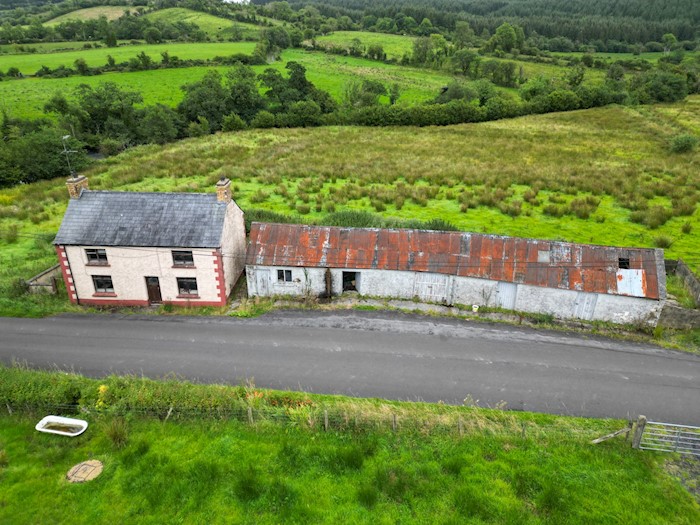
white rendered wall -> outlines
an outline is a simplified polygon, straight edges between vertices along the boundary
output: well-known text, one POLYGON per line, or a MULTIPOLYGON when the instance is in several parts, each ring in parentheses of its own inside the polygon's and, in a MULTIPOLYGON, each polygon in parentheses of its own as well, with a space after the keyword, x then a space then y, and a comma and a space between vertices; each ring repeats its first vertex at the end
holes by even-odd
POLYGON ((176 277, 196 277, 199 298, 191 301, 219 301, 215 269, 217 261, 213 255, 214 249, 192 249, 195 268, 173 267, 172 248, 149 248, 88 247, 67 246, 66 251, 72 275, 79 300, 96 298, 92 275, 105 275, 111 277, 116 296, 114 300, 133 300, 148 301, 145 277, 150 276, 158 277, 163 301, 180 301, 176 277), (101 248, 106 250, 108 266, 88 265, 84 248, 101 248))
POLYGON ((231 201, 228 205, 222 236, 222 250, 226 292, 226 297, 230 294, 232 289, 243 271, 245 266, 246 240, 244 213, 236 203, 231 201))
MULTIPOLYGON (((595 308, 590 312, 589 319, 620 323, 649 322, 655 325, 665 301, 604 294, 588 294, 576 291, 517 284, 515 311, 551 314, 559 318, 576 318, 576 304, 584 295, 596 299, 595 308)), ((249 296, 269 295, 317 296, 325 292, 325 268, 274 267, 247 265, 246 270, 249 296), (260 290, 258 272, 268 270, 267 295, 260 290), (276 275, 279 269, 292 271, 292 282, 279 282, 276 275)), ((360 275, 358 293, 367 296, 409 299, 415 298, 416 281, 423 278, 420 272, 373 270, 331 269, 333 295, 340 295, 342 291, 342 271, 355 271, 360 275)), ((498 306, 497 281, 467 277, 449 276, 447 296, 449 304, 498 306)))

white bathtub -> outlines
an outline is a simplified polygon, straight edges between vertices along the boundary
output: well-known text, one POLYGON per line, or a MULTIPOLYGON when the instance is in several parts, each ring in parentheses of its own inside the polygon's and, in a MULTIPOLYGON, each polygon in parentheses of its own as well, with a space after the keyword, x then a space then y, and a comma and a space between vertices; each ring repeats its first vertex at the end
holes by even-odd
POLYGON ((86 421, 82 420, 51 415, 50 415, 43 418, 35 427, 36 430, 41 432, 73 437, 80 435, 87 429, 88 425, 86 421))

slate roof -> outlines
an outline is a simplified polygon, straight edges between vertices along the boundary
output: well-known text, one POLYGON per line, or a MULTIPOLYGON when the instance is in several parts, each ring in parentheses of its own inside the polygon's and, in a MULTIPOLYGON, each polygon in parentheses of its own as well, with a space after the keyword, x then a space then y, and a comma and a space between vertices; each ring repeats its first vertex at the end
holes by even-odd
POLYGON ((658 299, 664 294, 665 272, 663 264, 663 250, 601 246, 470 233, 397 229, 366 229, 283 224, 252 223, 247 265, 391 270, 439 273, 595 293, 626 295, 658 299), (629 269, 621 269, 620 259, 629 259, 629 269), (636 283, 628 285, 630 279, 636 283))
POLYGON ((176 193, 155 193, 96 191, 83 190, 79 199, 71 199, 54 243, 62 245, 154 247, 220 248, 227 203, 218 202, 216 194, 176 193))

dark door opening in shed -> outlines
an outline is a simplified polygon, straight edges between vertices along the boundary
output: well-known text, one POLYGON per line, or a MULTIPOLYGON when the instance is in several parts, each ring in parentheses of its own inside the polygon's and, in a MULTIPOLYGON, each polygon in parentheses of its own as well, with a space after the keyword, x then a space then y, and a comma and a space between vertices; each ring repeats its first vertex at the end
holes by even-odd
POLYGON ((358 291, 359 283, 359 276, 358 272, 347 272, 343 271, 342 276, 343 292, 350 291, 358 291))

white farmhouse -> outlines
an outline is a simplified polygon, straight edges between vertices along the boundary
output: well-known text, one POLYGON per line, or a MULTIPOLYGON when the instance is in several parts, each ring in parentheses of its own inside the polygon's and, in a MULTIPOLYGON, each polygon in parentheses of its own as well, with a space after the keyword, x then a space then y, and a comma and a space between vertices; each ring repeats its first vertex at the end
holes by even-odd
POLYGON ((330 296, 352 291, 368 296, 411 299, 447 304, 484 305, 525 312, 552 314, 560 318, 575 318, 623 323, 642 321, 656 324, 666 298, 666 279, 663 250, 598 246, 470 233, 391 229, 364 229, 282 224, 253 223, 246 259, 247 284, 249 296, 299 295, 330 296))
POLYGON ((223 178, 216 184, 216 194, 89 191, 87 177, 79 176, 68 180, 67 185, 71 199, 54 243, 70 300, 76 304, 102 306, 145 306, 153 304, 169 304, 186 306, 223 306, 243 269, 246 244, 243 212, 231 198, 230 181, 223 178))

